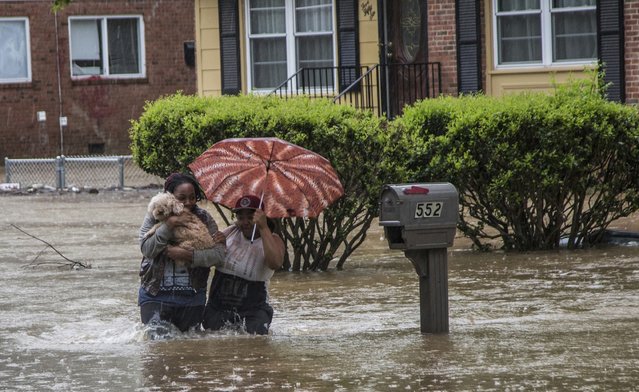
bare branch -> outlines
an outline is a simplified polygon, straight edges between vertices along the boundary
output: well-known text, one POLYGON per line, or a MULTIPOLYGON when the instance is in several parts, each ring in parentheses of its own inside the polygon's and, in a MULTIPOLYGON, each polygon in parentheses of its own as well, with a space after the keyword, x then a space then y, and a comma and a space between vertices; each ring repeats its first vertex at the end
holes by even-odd
MULTIPOLYGON (((48 242, 37 237, 25 231, 14 224, 9 225, 18 230, 24 234, 41 242, 45 244, 56 252, 60 256, 68 262, 63 264, 68 265, 72 268, 80 267, 83 268, 90 268, 90 264, 86 264, 78 261, 71 260, 65 256, 52 245, 48 242)), ((33 264, 39 257, 43 253, 44 250, 42 250, 29 265, 41 265, 47 263, 41 263, 33 264)), ((52 264, 58 264, 61 262, 56 262, 52 264)))

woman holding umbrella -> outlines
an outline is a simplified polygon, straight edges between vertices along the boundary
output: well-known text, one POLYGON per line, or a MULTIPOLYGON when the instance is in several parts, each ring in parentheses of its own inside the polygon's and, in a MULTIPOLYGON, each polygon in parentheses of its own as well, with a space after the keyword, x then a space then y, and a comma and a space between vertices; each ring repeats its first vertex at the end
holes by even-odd
POLYGON ((223 232, 226 236, 227 255, 222 266, 216 268, 208 298, 203 323, 205 329, 219 329, 230 323, 243 324, 249 333, 264 334, 268 333, 273 311, 267 301, 267 288, 274 271, 282 266, 285 253, 284 241, 269 228, 266 216, 273 218, 297 217, 302 218, 315 218, 328 206, 342 196, 344 191, 336 172, 327 159, 307 149, 277 138, 267 137, 263 138, 232 138, 219 141, 206 150, 188 166, 203 188, 208 200, 232 209, 236 213, 237 223, 223 232), (253 196, 256 191, 261 193, 261 198, 253 196), (254 231, 256 240, 251 241, 254 231))
POLYGON ((215 243, 212 248, 199 250, 190 250, 172 244, 173 230, 184 223, 180 220, 180 216, 171 216, 150 236, 146 235, 157 222, 151 213, 147 213, 139 233, 140 245, 143 256, 140 269, 141 283, 138 296, 142 324, 160 324, 168 322, 174 325, 183 332, 189 329, 200 325, 206 300, 206 287, 211 266, 221 264, 225 256, 224 239, 211 215, 196 204, 202 197, 202 193, 196 180, 188 174, 173 173, 165 180, 164 191, 170 193, 205 224, 215 243))
POLYGON ((268 303, 267 286, 275 270, 282 268, 285 248, 283 240, 273 232, 265 213, 260 209, 260 199, 252 195, 247 195, 238 199, 233 210, 236 216, 236 222, 222 232, 226 237, 226 257, 221 266, 217 266, 211 284, 208 300, 204 314, 203 327, 210 330, 217 330, 228 327, 241 328, 252 334, 267 334, 272 320, 273 310, 268 303))

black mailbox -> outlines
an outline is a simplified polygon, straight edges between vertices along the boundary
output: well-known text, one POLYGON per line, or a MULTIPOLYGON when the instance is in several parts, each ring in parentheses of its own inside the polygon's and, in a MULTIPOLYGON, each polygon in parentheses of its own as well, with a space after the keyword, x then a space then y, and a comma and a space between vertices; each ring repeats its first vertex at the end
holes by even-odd
POLYGON ((183 43, 184 53, 184 60, 186 65, 190 67, 195 66, 195 42, 193 41, 186 41, 183 43))

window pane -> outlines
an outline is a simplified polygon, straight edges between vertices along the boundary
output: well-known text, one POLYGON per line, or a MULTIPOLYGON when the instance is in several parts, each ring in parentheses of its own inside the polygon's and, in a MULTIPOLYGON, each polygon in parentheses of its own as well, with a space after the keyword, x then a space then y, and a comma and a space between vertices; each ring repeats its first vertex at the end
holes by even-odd
POLYGON ((502 16, 498 18, 499 64, 516 63, 540 62, 542 59, 541 27, 540 14, 530 15, 502 16))
POLYGON ((250 5, 251 9, 274 8, 284 8, 285 4, 285 0, 251 0, 250 5))
POLYGON ((540 0, 498 0, 498 12, 518 11, 531 10, 536 10, 540 9, 540 0))
POLYGON ((296 0, 296 7, 300 8, 301 7, 308 7, 322 5, 330 5, 332 4, 332 0, 296 0))
POLYGON ((140 58, 138 24, 138 18, 128 18, 124 19, 110 19, 107 21, 109 62, 109 73, 113 75, 122 74, 136 74, 140 73, 140 58))
POLYGON ((306 87, 333 87, 333 43, 331 34, 324 36, 308 36, 298 37, 296 42, 298 57, 298 68, 316 68, 314 69, 305 71, 302 77, 302 84, 306 87))
POLYGON ((285 38, 270 38, 266 39, 251 39, 251 53, 253 77, 253 88, 260 89, 275 88, 287 79, 287 69, 286 42, 285 38))
POLYGON ((28 63, 26 23, 23 21, 0 21, 0 79, 26 79, 29 77, 28 70, 29 65, 28 63))
POLYGON ((592 6, 596 6, 596 0, 553 0, 553 8, 575 7, 592 6))
POLYGON ((296 32, 332 32, 332 4, 331 0, 296 0, 296 32))
POLYGON ((403 51, 406 61, 412 62, 420 49, 421 27, 422 21, 419 0, 405 0, 401 2, 401 17, 400 21, 401 41, 403 51))
POLYGON ((71 40, 71 50, 72 76, 89 75, 99 75, 103 73, 102 64, 101 41, 101 31, 100 26, 102 22, 98 19, 83 19, 79 20, 70 20, 71 40))
POLYGON ((594 10, 592 11, 554 13, 552 17, 553 25, 553 61, 580 60, 595 59, 597 55, 596 14, 594 10))
POLYGON ((251 0, 250 7, 250 16, 251 34, 284 34, 286 31, 284 0, 251 0))

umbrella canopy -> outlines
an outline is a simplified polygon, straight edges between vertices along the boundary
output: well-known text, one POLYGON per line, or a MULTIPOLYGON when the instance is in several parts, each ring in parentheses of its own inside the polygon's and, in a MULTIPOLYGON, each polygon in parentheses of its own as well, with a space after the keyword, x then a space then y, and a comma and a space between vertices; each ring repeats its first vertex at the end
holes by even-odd
POLYGON ((232 208, 240 197, 247 195, 254 195, 263 198, 262 207, 268 217, 274 218, 295 217, 316 217, 328 206, 343 195, 343 188, 330 162, 320 155, 296 145, 277 138, 236 138, 226 139, 216 143, 194 160, 189 166, 210 201, 232 208))

